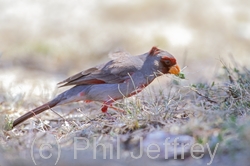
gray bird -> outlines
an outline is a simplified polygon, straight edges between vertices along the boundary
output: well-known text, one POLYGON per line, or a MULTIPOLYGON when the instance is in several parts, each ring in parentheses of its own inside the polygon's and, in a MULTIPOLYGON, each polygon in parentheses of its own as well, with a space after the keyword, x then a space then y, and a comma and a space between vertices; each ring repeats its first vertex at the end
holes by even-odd
POLYGON ((163 74, 173 74, 177 75, 180 71, 179 67, 174 56, 167 52, 156 47, 152 47, 150 51, 141 55, 133 56, 126 52, 121 52, 115 53, 112 60, 104 64, 90 68, 79 73, 59 83, 60 87, 67 86, 73 86, 73 87, 60 94, 50 101, 28 112, 17 119, 13 123, 13 127, 34 116, 44 111, 56 106, 61 105, 72 102, 83 101, 89 102, 94 101, 98 101, 103 103, 102 112, 107 112, 108 107, 112 107, 112 103, 117 100, 137 94, 153 81, 157 77, 163 74))

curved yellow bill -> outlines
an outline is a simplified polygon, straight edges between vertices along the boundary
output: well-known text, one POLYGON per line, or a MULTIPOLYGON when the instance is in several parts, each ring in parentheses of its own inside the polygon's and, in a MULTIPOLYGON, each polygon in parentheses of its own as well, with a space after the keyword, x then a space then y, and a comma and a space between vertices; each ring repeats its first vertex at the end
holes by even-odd
POLYGON ((180 68, 177 64, 173 66, 172 66, 169 71, 169 73, 176 75, 180 73, 180 68))

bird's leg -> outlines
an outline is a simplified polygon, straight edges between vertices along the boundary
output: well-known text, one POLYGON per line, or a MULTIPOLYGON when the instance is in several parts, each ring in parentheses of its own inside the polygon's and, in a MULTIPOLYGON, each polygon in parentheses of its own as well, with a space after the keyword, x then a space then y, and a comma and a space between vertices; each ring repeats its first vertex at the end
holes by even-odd
POLYGON ((104 102, 102 108, 101 109, 103 113, 106 113, 108 108, 111 108, 118 112, 124 113, 124 110, 120 109, 116 107, 112 106, 112 103, 116 100, 111 100, 104 102))
POLYGON ((105 114, 107 118, 107 119, 111 120, 115 120, 116 119, 113 115, 112 117, 111 114, 106 111, 108 110, 106 109, 111 108, 118 112, 124 113, 125 111, 121 109, 117 108, 113 106, 112 107, 112 103, 116 100, 109 100, 111 101, 104 102, 102 108, 101 109, 104 114, 105 112, 105 114))
POLYGON ((107 113, 108 106, 103 104, 102 109, 101 107, 101 111, 104 113, 107 113))
POLYGON ((110 104, 114 101, 110 101, 108 102, 104 102, 102 107, 101 110, 104 114, 105 112, 105 114, 107 118, 107 119, 111 119, 114 120, 114 118, 107 112, 108 108, 109 107, 113 104, 110 104))

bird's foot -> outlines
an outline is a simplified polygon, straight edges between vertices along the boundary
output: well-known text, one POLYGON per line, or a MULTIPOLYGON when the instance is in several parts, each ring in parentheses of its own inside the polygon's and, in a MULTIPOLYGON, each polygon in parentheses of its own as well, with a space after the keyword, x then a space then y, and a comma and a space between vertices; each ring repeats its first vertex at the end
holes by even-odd
POLYGON ((115 107, 110 104, 108 105, 103 105, 101 109, 103 113, 107 113, 108 108, 110 108, 114 110, 123 114, 127 114, 125 113, 127 112, 122 109, 115 107))

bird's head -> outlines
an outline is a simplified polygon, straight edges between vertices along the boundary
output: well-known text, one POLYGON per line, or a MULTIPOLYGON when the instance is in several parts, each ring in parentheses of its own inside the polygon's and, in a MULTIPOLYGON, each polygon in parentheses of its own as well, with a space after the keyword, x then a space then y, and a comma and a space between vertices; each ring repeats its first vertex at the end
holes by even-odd
POLYGON ((174 57, 174 56, 167 52, 159 49, 160 48, 154 47, 153 46, 149 53, 149 56, 153 56, 158 58, 156 59, 159 59, 160 66, 162 66, 161 71, 162 73, 166 74, 168 73, 176 75, 180 73, 180 68, 177 63, 175 58, 174 57))

